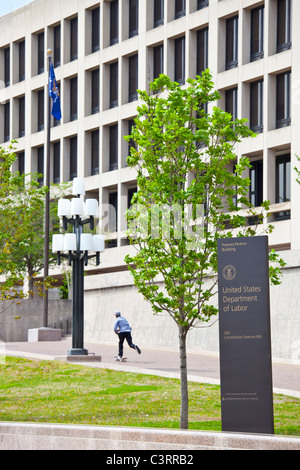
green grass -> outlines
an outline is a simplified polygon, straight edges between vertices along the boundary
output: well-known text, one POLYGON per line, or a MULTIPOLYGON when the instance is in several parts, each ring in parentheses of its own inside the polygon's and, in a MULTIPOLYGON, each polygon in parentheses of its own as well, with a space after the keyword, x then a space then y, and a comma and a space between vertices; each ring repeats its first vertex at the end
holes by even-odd
MULTIPOLYGON (((134 426, 170 428, 179 428, 180 402, 180 381, 154 376, 121 372, 105 369, 100 369, 50 361, 32 361, 24 359, 6 357, 5 363, 0 364, 0 421, 36 422, 103 425, 134 426)), ((221 421, 220 386, 213 385, 189 383, 189 429, 221 431, 221 421)), ((279 395, 274 395, 275 432, 279 434, 300 435, 300 399, 279 395)))

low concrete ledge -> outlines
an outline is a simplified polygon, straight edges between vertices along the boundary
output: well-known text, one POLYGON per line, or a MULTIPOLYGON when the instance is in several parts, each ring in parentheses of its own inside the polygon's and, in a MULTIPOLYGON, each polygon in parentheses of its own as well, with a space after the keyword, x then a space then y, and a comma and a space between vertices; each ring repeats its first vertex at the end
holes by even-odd
POLYGON ((37 342, 56 341, 61 341, 62 335, 61 329, 57 329, 45 327, 40 327, 42 328, 29 329, 28 332, 28 342, 37 342))
POLYGON ((70 362, 82 363, 91 362, 101 362, 101 356, 91 355, 68 355, 67 357, 67 361, 70 362))
POLYGON ((93 426, 82 426, 47 424, 15 423, 0 423, 0 450, 131 450, 135 451, 142 450, 189 450, 193 451, 204 450, 300 450, 300 439, 291 437, 249 434, 245 434, 218 432, 205 432, 125 427, 93 426))

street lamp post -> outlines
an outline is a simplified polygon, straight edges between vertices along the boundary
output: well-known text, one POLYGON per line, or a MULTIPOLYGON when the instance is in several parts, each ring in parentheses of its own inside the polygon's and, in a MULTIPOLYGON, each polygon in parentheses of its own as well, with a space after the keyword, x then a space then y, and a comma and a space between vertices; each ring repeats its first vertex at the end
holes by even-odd
POLYGON ((63 226, 63 230, 66 231, 69 225, 73 226, 73 233, 59 234, 53 235, 52 246, 52 251, 57 254, 59 266, 62 258, 68 259, 70 267, 73 264, 73 281, 72 290, 73 294, 72 311, 73 318, 72 329, 72 349, 68 351, 68 355, 88 355, 88 351, 84 347, 84 266, 88 266, 88 260, 92 258, 96 258, 96 264, 100 265, 100 253, 104 251, 104 237, 101 235, 93 235, 90 233, 83 233, 83 226, 89 224, 92 231, 94 228, 94 220, 98 213, 98 201, 95 199, 88 199, 84 202, 82 197, 85 193, 84 182, 84 178, 75 178, 73 181, 73 195, 78 196, 72 199, 60 199, 58 202, 58 216, 62 218, 63 226), (88 253, 93 251, 93 255, 88 253))

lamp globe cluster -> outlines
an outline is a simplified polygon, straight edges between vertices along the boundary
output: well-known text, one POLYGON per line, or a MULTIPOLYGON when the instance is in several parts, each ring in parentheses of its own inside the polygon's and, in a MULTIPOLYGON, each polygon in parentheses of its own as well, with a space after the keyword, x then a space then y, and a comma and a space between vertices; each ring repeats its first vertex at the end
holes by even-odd
POLYGON ((84 202, 85 189, 84 178, 75 178, 73 181, 73 195, 78 196, 71 199, 60 199, 58 202, 58 216, 63 220, 63 230, 66 231, 69 224, 73 226, 73 233, 57 234, 53 234, 52 245, 52 252, 58 254, 58 263, 59 265, 61 256, 68 257, 70 265, 73 256, 84 256, 86 265, 89 258, 96 257, 96 264, 100 264, 100 253, 104 252, 105 246, 105 240, 103 235, 94 235, 90 233, 83 233, 83 226, 90 223, 90 229, 94 230, 94 219, 98 216, 99 210, 98 201, 95 199, 86 199, 84 202), (96 255, 88 255, 89 252, 94 252, 96 255))

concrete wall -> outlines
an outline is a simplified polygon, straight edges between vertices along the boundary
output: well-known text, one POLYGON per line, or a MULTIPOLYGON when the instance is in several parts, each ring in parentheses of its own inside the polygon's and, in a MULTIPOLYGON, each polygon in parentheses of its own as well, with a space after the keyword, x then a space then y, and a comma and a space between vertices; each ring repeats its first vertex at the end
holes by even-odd
MULTIPOLYGON (((115 310, 120 310, 129 321, 133 329, 133 340, 142 348, 178 349, 178 339, 177 326, 168 314, 153 315, 150 306, 136 290, 133 285, 131 275, 127 272, 98 275, 85 279, 85 341, 112 344, 116 344, 116 339, 113 329, 115 310)), ((299 312, 300 298, 299 280, 300 276, 300 250, 295 250, 284 255, 288 266, 283 271, 282 285, 270 287, 271 307, 272 354, 274 359, 293 361, 300 361, 300 316, 299 312)), ((190 331, 188 338, 188 351, 193 352, 209 352, 218 353, 219 345, 219 336, 218 323, 215 318, 210 324, 204 324, 199 328, 190 331)))
MULTIPOLYGON (((85 295, 85 335, 86 341, 97 342, 104 342, 108 344, 115 344, 116 338, 113 329, 115 318, 113 314, 115 310, 120 310, 123 315, 128 319, 133 329, 132 333, 133 339, 141 348, 156 348, 177 349, 177 326, 168 314, 164 313, 157 315, 153 315, 150 304, 144 300, 143 296, 138 293, 134 285, 132 285, 132 279, 129 273, 103 275, 105 279, 109 279, 111 283, 118 280, 118 286, 113 288, 105 288, 86 290, 85 295)), ((210 328, 197 329, 190 332, 189 337, 189 349, 196 351, 197 350, 217 351, 218 345, 218 335, 217 323, 210 328)))
MULTIPOLYGON (((0 423, 0 450, 109 450, 113 451, 132 450, 134 458, 138 458, 137 450, 165 450, 170 451, 191 450, 190 459, 185 462, 182 460, 181 463, 196 463, 192 451, 203 450, 300 450, 300 438, 267 435, 243 434, 233 433, 188 431, 157 429, 123 427, 85 426, 60 425, 24 423, 0 423)), ((143 458, 149 458, 149 462, 156 465, 162 463, 160 455, 143 454, 143 458)), ((122 454, 117 455, 112 453, 111 455, 105 454, 103 463, 112 463, 111 458, 121 458, 122 454)), ((130 458, 126 462, 131 463, 134 461, 130 458)), ((173 463, 177 464, 175 455, 173 463)), ((186 454, 182 453, 183 460, 186 454)))
MULTIPOLYGON (((28 330, 31 329, 43 326, 43 299, 22 300, 18 302, 4 301, 0 301, 0 340, 7 342, 26 342, 28 337, 28 330)), ((72 302, 69 300, 55 300, 49 299, 49 307, 48 326, 52 326, 56 322, 72 315, 72 302)))
MULTIPOLYGON (((178 350, 178 337, 177 326, 168 314, 153 315, 150 306, 138 292, 133 284, 131 275, 127 272, 119 272, 85 277, 85 342, 91 342, 109 344, 116 344, 116 337, 113 331, 114 319, 114 311, 119 310, 127 317, 133 329, 133 340, 142 348, 154 348, 178 350)), ((300 298, 299 280, 300 276, 300 250, 285 254, 287 266, 284 270, 282 284, 278 286, 271 286, 271 316, 272 350, 273 358, 291 361, 300 361, 300 316, 299 312, 300 298)), ((6 303, 1 301, 0 326, 0 340, 8 342, 21 341, 27 341, 28 329, 41 327, 43 323, 43 299, 22 300, 20 305, 15 304, 5 311, 6 303)), ((219 343, 218 321, 214 319, 211 324, 204 324, 199 328, 190 331, 188 338, 188 351, 193 352, 201 352, 218 353, 219 343)), ((71 316, 72 312, 72 302, 68 300, 49 300, 49 326, 58 320, 71 316)))

